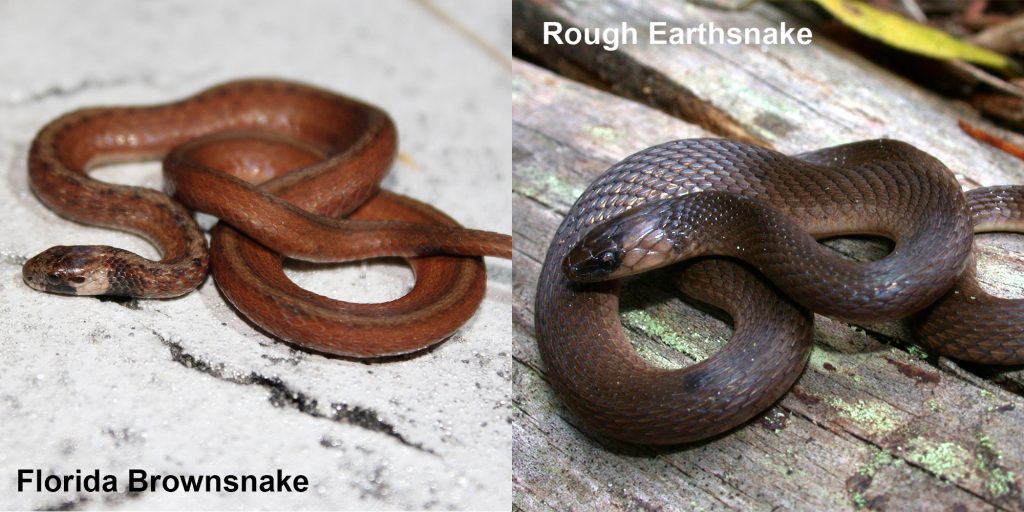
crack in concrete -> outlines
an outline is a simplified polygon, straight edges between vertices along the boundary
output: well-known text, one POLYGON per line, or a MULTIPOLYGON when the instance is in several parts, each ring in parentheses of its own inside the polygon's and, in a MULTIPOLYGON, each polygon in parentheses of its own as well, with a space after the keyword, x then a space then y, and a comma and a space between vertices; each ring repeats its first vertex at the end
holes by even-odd
POLYGON ((78 510, 88 502, 89 500, 87 496, 80 494, 72 498, 65 499, 59 502, 40 506, 35 510, 42 511, 63 511, 78 510))
MULTIPOLYGON (((92 496, 84 493, 78 493, 72 497, 56 502, 39 506, 34 510, 43 511, 71 511, 84 509, 92 500, 92 496)), ((136 499, 142 496, 142 493, 138 491, 127 491, 121 492, 103 493, 99 495, 101 502, 109 507, 111 505, 119 505, 124 503, 130 499, 136 499)))
POLYGON ((435 451, 420 444, 410 441, 391 424, 381 419, 380 414, 373 409, 340 402, 331 402, 326 413, 321 410, 318 400, 301 391, 292 388, 278 377, 268 377, 256 372, 230 374, 223 363, 213 364, 185 351, 181 344, 168 339, 151 328, 150 332, 160 340, 169 349, 172 360, 185 367, 234 384, 259 386, 269 391, 268 401, 276 407, 294 409, 301 413, 317 418, 354 426, 386 435, 411 448, 437 456, 435 451))

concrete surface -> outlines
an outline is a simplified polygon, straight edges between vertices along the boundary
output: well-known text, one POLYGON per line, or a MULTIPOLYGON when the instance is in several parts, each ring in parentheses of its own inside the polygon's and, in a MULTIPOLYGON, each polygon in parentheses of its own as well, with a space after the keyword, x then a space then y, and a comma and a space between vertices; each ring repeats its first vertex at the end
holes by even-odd
MULTIPOLYGON (((218 82, 248 76, 278 76, 313 83, 367 100, 390 112, 399 126, 401 155, 384 186, 436 205, 469 227, 511 232, 508 63, 511 17, 508 2, 152 1, 117 0, 82 3, 0 1, 0 202, 5 210, 0 223, 0 508, 73 509, 269 508, 450 509, 507 509, 511 503, 510 361, 512 269, 507 261, 488 259, 488 292, 479 313, 445 344, 422 356, 385 364, 366 364, 300 351, 255 331, 224 303, 210 279, 196 292, 176 300, 140 301, 136 305, 42 294, 23 285, 19 268, 28 257, 54 244, 108 244, 155 256, 153 248, 135 236, 70 223, 49 211, 29 192, 24 162, 34 131, 59 114, 82 106, 160 102, 183 97, 218 82), (305 493, 122 492, 130 468, 165 475, 289 473, 307 475, 312 487, 305 493), (115 474, 122 485, 118 492, 16 492, 17 469, 39 469, 44 474, 115 474)), ((296 282, 333 297, 376 302, 400 295, 412 285, 412 275, 403 263, 310 267, 296 264, 289 272, 296 282)), ((100 179, 160 187, 157 164, 133 164, 97 171, 100 179)))

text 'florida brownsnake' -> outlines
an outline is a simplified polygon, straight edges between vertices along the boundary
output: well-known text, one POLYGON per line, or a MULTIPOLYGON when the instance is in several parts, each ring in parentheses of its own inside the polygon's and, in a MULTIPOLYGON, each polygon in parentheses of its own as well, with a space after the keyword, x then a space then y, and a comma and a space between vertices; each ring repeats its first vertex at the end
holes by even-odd
POLYGON ((46 125, 35 138, 29 156, 30 184, 37 197, 50 208, 68 219, 138 233, 160 248, 161 261, 151 261, 124 250, 102 246, 56 246, 32 258, 23 266, 24 281, 39 290, 74 295, 112 295, 162 298, 187 294, 204 280, 209 258, 217 285, 235 307, 256 324, 280 338, 317 351, 355 357, 378 357, 418 351, 445 338, 472 316, 483 297, 486 278, 481 255, 511 258, 511 236, 462 228, 444 213, 414 199, 379 190, 379 182, 394 160, 397 144, 396 128, 387 114, 370 105, 311 86, 277 80, 247 80, 223 84, 178 102, 152 106, 88 108, 67 114, 46 125), (389 256, 406 257, 417 279, 413 289, 401 298, 381 304, 356 304, 329 299, 298 287, 281 271, 284 257, 323 262, 338 262, 389 256), (168 191, 176 200, 155 190, 104 183, 87 176, 90 169, 107 163, 163 158, 168 191), (204 236, 185 207, 213 214, 223 220, 213 230, 209 257, 204 236))
POLYGON ((976 282, 971 254, 974 231, 1024 231, 1024 187, 989 187, 963 194, 953 174, 939 160, 905 143, 891 140, 864 141, 789 157, 764 148, 723 139, 689 139, 647 148, 612 166, 585 190, 566 216, 553 239, 540 274, 536 302, 536 335, 546 370, 559 397, 595 432, 615 439, 644 444, 672 444, 703 439, 738 426, 780 398, 796 380, 809 357, 813 327, 811 311, 850 321, 877 323, 913 316, 922 343, 950 357, 993 364, 1024 364, 1024 301, 990 297, 976 282), (708 256, 729 257, 697 261, 680 270, 674 279, 685 293, 731 314, 735 332, 723 350, 696 365, 672 370, 655 367, 636 353, 623 331, 618 312, 617 278, 686 259, 708 256), (819 239, 852 234, 881 235, 895 242, 891 253, 879 260, 861 263, 846 259, 818 244, 819 239), (765 278, 787 296, 781 298, 765 278))

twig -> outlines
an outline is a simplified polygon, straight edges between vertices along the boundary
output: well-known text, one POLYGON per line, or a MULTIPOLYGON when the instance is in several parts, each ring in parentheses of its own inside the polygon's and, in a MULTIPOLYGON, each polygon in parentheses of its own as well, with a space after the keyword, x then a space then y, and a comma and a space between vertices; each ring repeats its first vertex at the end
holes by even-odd
POLYGON ((963 131, 976 140, 988 144, 1009 154, 1019 159, 1024 160, 1024 148, 998 137, 972 125, 961 119, 957 123, 963 131))

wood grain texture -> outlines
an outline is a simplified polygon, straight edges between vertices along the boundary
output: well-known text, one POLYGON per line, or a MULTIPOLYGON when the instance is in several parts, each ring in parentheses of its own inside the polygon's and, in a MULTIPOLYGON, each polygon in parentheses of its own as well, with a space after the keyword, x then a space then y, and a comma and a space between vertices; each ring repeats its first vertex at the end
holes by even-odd
MULTIPOLYGON (((809 366, 791 393, 763 415, 730 434, 697 445, 661 450, 624 446, 588 437, 575 428, 578 422, 551 393, 533 336, 533 302, 537 278, 547 245, 565 212, 588 183, 611 164, 638 150, 668 140, 716 134, 679 119, 686 116, 644 96, 642 87, 630 92, 627 76, 641 70, 658 78, 646 78, 693 101, 690 113, 709 106, 717 118, 735 121, 730 127, 789 154, 866 138, 890 137, 906 140, 937 156, 955 171, 966 188, 999 183, 1024 183, 1024 165, 975 143, 957 130, 956 118, 970 115, 963 107, 924 91, 823 40, 810 47, 628 47, 600 58, 583 48, 543 46, 529 58, 555 68, 568 61, 588 83, 583 85, 521 61, 515 66, 513 85, 514 259, 515 395, 513 487, 515 508, 526 510, 571 509, 677 510, 972 509, 1024 509, 1020 488, 1024 467, 1024 441, 1019 434, 1024 405, 1020 372, 963 366, 917 349, 905 325, 857 326, 816 317, 815 346, 809 366)), ((620 316, 638 351, 658 365, 687 365, 712 353, 730 336, 729 324, 683 302, 655 277, 634 280, 626 284, 620 316)), ((723 26, 756 26, 800 23, 764 5, 747 12, 719 12, 673 2, 600 2, 520 2, 514 4, 516 48, 528 48, 529 22, 547 16, 583 26, 662 19, 681 26, 712 20, 723 26)), ((984 235, 979 242, 982 279, 989 288, 1007 297, 1024 297, 1024 236, 984 235)), ((842 240, 828 245, 858 260, 879 255, 878 245, 842 240)), ((692 115, 689 119, 722 134, 721 125, 692 115)))

